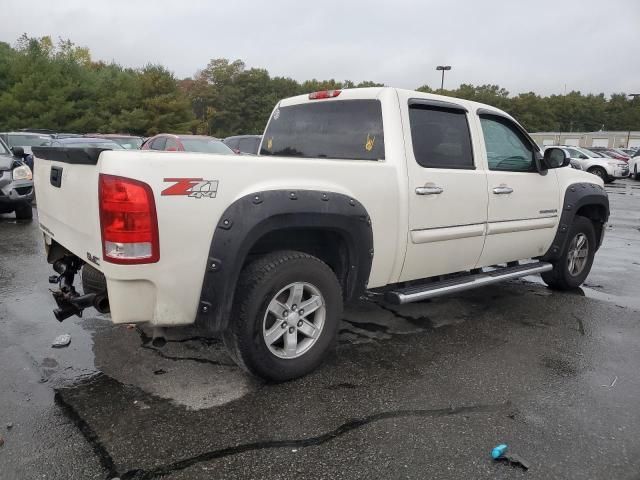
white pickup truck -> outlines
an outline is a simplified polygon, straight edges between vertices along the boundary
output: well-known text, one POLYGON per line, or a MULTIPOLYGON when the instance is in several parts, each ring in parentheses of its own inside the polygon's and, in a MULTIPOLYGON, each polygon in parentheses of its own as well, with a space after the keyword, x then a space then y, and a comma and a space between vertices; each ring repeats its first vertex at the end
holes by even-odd
POLYGON ((90 306, 110 312, 113 323, 148 323, 155 327, 195 324, 221 333, 234 359, 251 373, 277 382, 298 377, 317 367, 336 338, 343 304, 367 294, 399 305, 539 272, 550 287, 565 289, 580 286, 589 272, 609 215, 608 199, 601 178, 568 167, 569 160, 561 149, 548 148, 544 155, 516 120, 496 108, 468 101, 392 88, 369 88, 317 92, 279 101, 265 129, 259 156, 236 156, 193 153, 35 147, 35 181, 40 224, 55 273, 49 280, 58 284, 55 315, 60 321, 90 306), (73 287, 74 276, 83 268, 83 295, 73 287))

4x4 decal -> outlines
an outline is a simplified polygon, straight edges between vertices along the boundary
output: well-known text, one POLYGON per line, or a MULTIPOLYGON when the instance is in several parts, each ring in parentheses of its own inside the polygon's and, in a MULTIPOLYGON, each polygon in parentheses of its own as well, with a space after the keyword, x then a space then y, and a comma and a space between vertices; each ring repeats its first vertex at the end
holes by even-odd
POLYGON ((216 180, 205 180, 201 178, 165 178, 163 182, 172 182, 172 185, 164 189, 161 193, 162 196, 172 196, 177 195, 186 196, 194 198, 201 198, 205 197, 210 198, 215 198, 216 196, 219 182, 216 180))

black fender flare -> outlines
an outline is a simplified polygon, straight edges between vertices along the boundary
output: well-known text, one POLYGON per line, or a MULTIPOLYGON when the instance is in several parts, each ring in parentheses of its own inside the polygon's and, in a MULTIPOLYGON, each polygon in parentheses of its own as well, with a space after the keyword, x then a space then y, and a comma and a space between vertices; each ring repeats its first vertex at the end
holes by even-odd
MULTIPOLYGON (((557 231, 551 246, 548 250, 540 259, 544 261, 553 261, 558 259, 565 247, 568 238, 569 230, 577 213, 582 207, 590 205, 604 207, 606 213, 603 219, 603 224, 607 221, 610 213, 608 196, 604 188, 599 185, 591 183, 576 183, 568 186, 565 192, 563 203, 563 207, 557 231)), ((596 240, 600 242, 600 237, 596 240)))
POLYGON ((217 223, 210 246, 195 324, 210 331, 220 331, 225 329, 232 313, 235 289, 242 268, 252 247, 266 234, 282 229, 313 229, 336 232, 346 241, 349 263, 344 289, 344 295, 346 302, 358 297, 364 293, 370 272, 373 256, 373 234, 371 220, 364 206, 354 198, 334 192, 307 190, 272 190, 249 194, 233 202, 224 212, 217 223))

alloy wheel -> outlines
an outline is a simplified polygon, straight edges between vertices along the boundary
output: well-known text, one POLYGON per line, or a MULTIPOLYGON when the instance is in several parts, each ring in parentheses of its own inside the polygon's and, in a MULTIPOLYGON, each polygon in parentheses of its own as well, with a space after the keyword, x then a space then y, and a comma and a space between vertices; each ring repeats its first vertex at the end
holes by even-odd
POLYGON ((589 242, 587 236, 582 233, 578 233, 572 240, 569 247, 567 258, 569 274, 575 277, 581 274, 584 269, 588 259, 589 247, 589 242))
POLYGON ((279 358, 292 359, 299 357, 308 351, 319 339, 325 322, 326 314, 325 301, 319 289, 310 283, 296 282, 283 287, 269 302, 263 321, 263 339, 270 352, 279 358))

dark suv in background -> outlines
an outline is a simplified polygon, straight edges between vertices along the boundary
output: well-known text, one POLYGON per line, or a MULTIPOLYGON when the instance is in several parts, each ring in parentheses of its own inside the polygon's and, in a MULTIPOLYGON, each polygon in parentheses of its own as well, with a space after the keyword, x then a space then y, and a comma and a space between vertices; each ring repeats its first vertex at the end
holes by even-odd
POLYGON ((33 159, 31 147, 36 146, 44 146, 48 144, 53 137, 52 134, 23 131, 19 131, 15 132, 0 132, 0 138, 10 149, 14 156, 22 158, 32 170, 33 168, 33 159))
MULTIPOLYGON (((17 219, 31 219, 33 214, 31 205, 34 197, 34 192, 32 176, 32 170, 18 157, 13 155, 4 141, 0 140, 0 213, 8 213, 15 212, 17 219)), ((16 147, 16 150, 21 150, 21 147, 16 147)))

